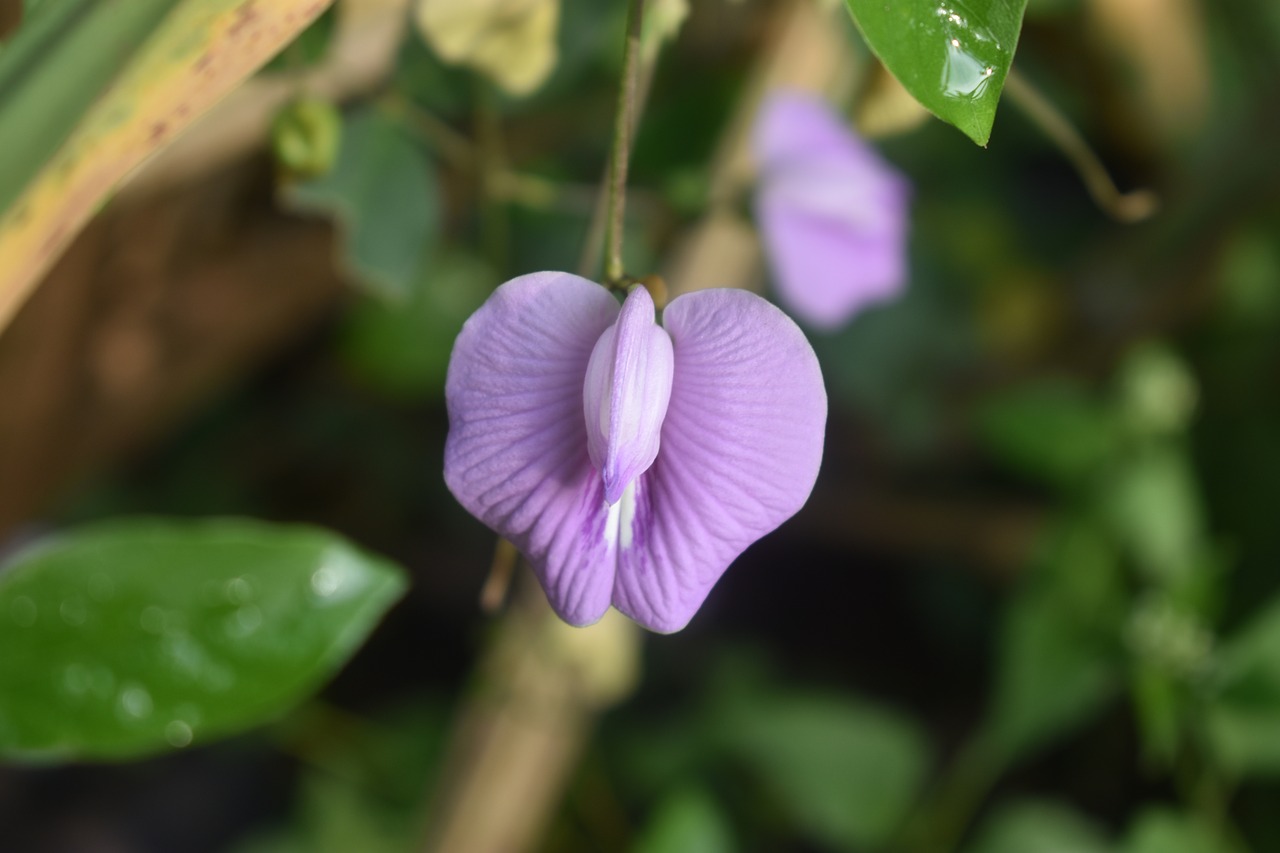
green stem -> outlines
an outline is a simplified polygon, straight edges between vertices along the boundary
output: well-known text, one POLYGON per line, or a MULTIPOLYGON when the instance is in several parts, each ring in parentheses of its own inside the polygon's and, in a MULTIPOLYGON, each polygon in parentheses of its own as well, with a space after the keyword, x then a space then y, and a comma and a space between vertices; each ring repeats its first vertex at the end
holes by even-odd
POLYGON ((622 77, 618 102, 609 172, 608 209, 606 224, 606 254, 604 274, 606 283, 620 281, 624 274, 622 255, 622 239, 627 177, 632 134, 637 104, 637 88, 644 0, 629 0, 622 77))

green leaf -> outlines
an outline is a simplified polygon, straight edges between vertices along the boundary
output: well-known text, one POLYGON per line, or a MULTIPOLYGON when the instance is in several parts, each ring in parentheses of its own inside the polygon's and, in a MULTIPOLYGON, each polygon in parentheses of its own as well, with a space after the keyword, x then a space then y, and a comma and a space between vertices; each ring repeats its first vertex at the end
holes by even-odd
POLYGON ((1014 760, 1031 752, 1091 718, 1115 692, 1117 680, 1114 660, 1049 596, 1037 595, 1016 599, 1007 613, 999 646, 998 675, 988 736, 1004 760, 1014 760))
POLYGON ((251 837, 234 848, 233 853, 371 853, 402 853, 410 848, 408 841, 412 833, 381 812, 377 799, 342 777, 314 772, 306 775, 300 782, 300 812, 288 825, 274 828, 251 837))
POLYGON ((233 853, 404 853, 421 832, 421 795, 436 774, 447 747, 453 709, 447 703, 418 699, 373 718, 357 717, 314 700, 270 729, 270 737, 289 753, 305 752, 308 764, 297 786, 295 807, 287 822, 266 831, 237 846, 233 853))
POLYGON ((1204 821, 1192 815, 1178 813, 1165 808, 1152 808, 1141 813, 1131 825, 1120 850, 1124 853, 1233 853, 1237 848, 1222 837, 1220 833, 1204 821))
POLYGON ((1109 853, 1112 847, 1101 828, 1083 816, 1064 805, 1052 802, 1024 801, 1003 806, 990 816, 981 828, 974 843, 966 848, 967 853, 1109 853))
POLYGON ((458 254, 442 254, 413 279, 405 301, 397 302, 367 298, 352 308, 342 332, 340 345, 344 361, 360 378, 386 393, 399 397, 441 396, 453 343, 464 322, 484 301, 499 282, 495 273, 485 264, 474 257, 458 254))
POLYGON ((1207 714, 1208 735, 1219 761, 1231 772, 1241 775, 1275 775, 1280 772, 1280 599, 1274 599, 1243 631, 1222 644, 1218 658, 1218 673, 1207 714))
POLYGON ((315 180, 287 187, 283 199, 295 208, 334 217, 342 233, 342 263, 358 281, 380 295, 398 300, 407 298, 423 261, 424 249, 437 232, 439 216, 438 191, 434 171, 424 151, 408 137, 397 122, 379 110, 367 109, 349 117, 343 128, 337 161, 332 171, 315 180))
POLYGON ((990 399, 977 413, 976 427, 980 438, 1012 467, 1058 486, 1071 486, 1094 474, 1111 456, 1119 444, 1120 432, 1109 409, 1078 385, 1065 382, 1046 382, 1017 389, 990 399))
POLYGON ((1002 761, 1011 763, 1087 721, 1116 692, 1120 681, 1119 638, 1127 600, 1115 548, 1095 526, 1077 518, 1054 526, 1045 538, 1040 555, 1008 605, 1001 630, 993 703, 984 733, 985 742, 1002 761))
POLYGON ((899 829, 918 797, 928 762, 928 748, 920 731, 905 717, 844 697, 816 694, 763 694, 733 704, 715 729, 725 748, 753 770, 760 783, 807 834, 825 843, 842 848, 857 848, 884 843, 899 829))
POLYGON ((1198 385, 1189 368, 1174 351, 1157 343, 1146 343, 1136 347, 1126 357, 1118 376, 1118 392, 1124 419, 1129 429, 1137 435, 1158 436, 1175 434, 1186 429, 1194 413, 1199 395, 1198 385))
POLYGON ((1135 712, 1142 735, 1144 750, 1149 760, 1158 767, 1169 768, 1174 766, 1180 744, 1188 703, 1187 691, 1167 672, 1141 661, 1136 661, 1131 678, 1131 687, 1135 712))
POLYGON ((0 755, 37 759, 122 759, 230 734, 273 718, 313 692, 353 653, 406 584, 398 568, 362 553, 329 532, 228 519, 201 522, 138 520, 104 523, 53 538, 16 555, 0 577, 0 747, 0 755))
POLYGON ((919 102, 942 119, 954 125, 980 145, 987 145, 1000 94, 1012 62, 1027 0, 845 0, 848 7, 873 53, 919 102))
POLYGON ((1205 552, 1204 515, 1197 483, 1186 450, 1176 442, 1154 442, 1133 453, 1111 472, 1104 505, 1118 536, 1127 544, 1139 566, 1151 579, 1164 584, 1175 584, 1191 578, 1205 552))
POLYGON ((715 801, 704 791, 698 788, 680 788, 670 795, 661 803, 633 848, 634 853, 685 853, 690 850, 702 853, 730 853, 737 849, 729 821, 715 801))

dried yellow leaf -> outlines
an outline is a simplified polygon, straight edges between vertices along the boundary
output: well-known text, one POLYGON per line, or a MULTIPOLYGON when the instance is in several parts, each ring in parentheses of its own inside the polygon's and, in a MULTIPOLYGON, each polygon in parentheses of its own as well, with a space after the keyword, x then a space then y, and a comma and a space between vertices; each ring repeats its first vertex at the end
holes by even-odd
POLYGON ((419 0, 415 9, 415 20, 422 37, 442 59, 451 63, 468 65, 493 79, 498 85, 513 95, 527 95, 544 82, 554 67, 557 57, 557 33, 559 18, 559 0, 419 0))

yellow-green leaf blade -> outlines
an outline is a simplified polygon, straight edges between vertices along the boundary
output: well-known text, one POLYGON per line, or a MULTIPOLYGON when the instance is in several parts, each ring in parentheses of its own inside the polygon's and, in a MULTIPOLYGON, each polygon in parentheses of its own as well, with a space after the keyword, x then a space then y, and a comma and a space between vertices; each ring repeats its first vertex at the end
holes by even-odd
MULTIPOLYGON (((7 323, 43 273, 125 175, 160 148, 272 56, 327 7, 333 0, 144 0, 153 11, 166 3, 173 8, 148 32, 149 19, 139 18, 132 38, 118 46, 129 53, 130 61, 109 81, 95 81, 102 97, 95 97, 62 144, 47 159, 17 197, 0 214, 0 329, 7 323)), ((68 19, 69 34, 97 19, 90 16, 68 19)), ((27 89, 29 75, 15 74, 15 85, 27 89)), ((8 132, 12 118, 0 112, 0 127, 8 132)), ((6 49, 5 62, 23 37, 21 33, 6 49)), ((125 3, 100 4, 114 11, 125 3)))

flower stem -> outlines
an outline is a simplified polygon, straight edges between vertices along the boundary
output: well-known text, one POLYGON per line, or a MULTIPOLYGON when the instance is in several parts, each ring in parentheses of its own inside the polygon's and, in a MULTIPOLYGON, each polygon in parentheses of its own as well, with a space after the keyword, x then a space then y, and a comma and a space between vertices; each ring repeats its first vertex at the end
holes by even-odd
POLYGON ((606 284, 622 280, 624 273, 622 258, 622 239, 628 164, 637 103, 637 88, 644 0, 628 0, 628 8, 622 77, 619 95, 609 173, 608 208, 606 227, 606 254, 604 274, 606 284))

